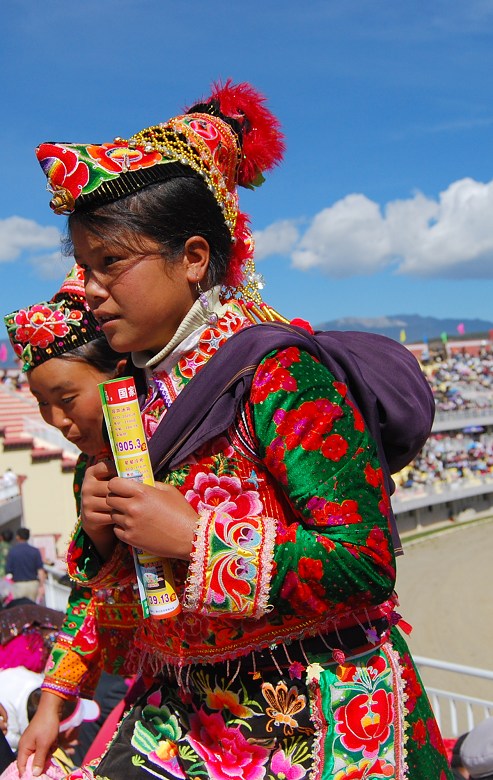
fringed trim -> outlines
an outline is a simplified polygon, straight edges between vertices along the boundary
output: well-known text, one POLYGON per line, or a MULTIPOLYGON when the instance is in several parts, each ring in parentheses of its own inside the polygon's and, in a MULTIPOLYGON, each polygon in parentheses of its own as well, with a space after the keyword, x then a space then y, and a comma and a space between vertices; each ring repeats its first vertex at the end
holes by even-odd
POLYGON ((209 527, 214 524, 215 513, 211 511, 200 513, 199 517, 199 521, 196 528, 190 560, 188 577, 183 598, 183 605, 184 609, 192 611, 198 611, 201 605, 201 596, 204 592, 205 587, 206 569, 206 565, 209 555, 209 527))
POLYGON ((394 731, 394 741, 395 769, 396 771, 395 780, 404 780, 408 779, 407 750, 406 743, 408 739, 407 728, 407 717, 408 712, 405 704, 407 697, 405 693, 405 682, 398 652, 388 643, 384 643, 381 648, 393 670, 393 691, 395 706, 394 731))
MULTIPOLYGON (((180 655, 163 646, 151 646, 140 639, 139 645, 127 657, 127 662, 136 663, 140 672, 155 675, 163 675, 167 669, 168 673, 196 664, 214 664, 231 661, 239 661, 253 654, 284 647, 287 663, 290 664, 289 649, 292 645, 300 648, 308 667, 310 663, 304 651, 303 640, 319 636, 327 647, 328 654, 334 650, 324 639, 323 635, 330 632, 336 633, 336 625, 341 629, 359 624, 360 613, 352 615, 351 619, 347 615, 343 625, 330 618, 320 624, 315 625, 308 621, 283 629, 280 625, 278 632, 256 637, 251 641, 241 644, 242 640, 220 647, 214 648, 202 646, 188 648, 180 655)), ((377 643, 370 642, 356 652, 347 654, 346 661, 354 660, 387 642, 387 634, 377 643)), ((382 616, 381 606, 367 611, 372 620, 382 616)), ((341 662, 334 658, 333 663, 337 664, 341 662)))
POLYGON ((313 677, 309 680, 307 675, 307 687, 310 699, 311 718, 315 728, 314 746, 312 755, 313 761, 313 768, 310 772, 309 776, 309 780, 319 780, 322 776, 322 770, 325 765, 325 743, 328 727, 327 719, 323 715, 322 699, 320 685, 319 681, 313 677))
POLYGON ((271 579, 274 560, 274 551, 277 529, 277 522, 275 518, 269 517, 263 518, 263 541, 259 554, 259 563, 257 591, 255 609, 253 613, 253 617, 258 619, 267 613, 272 611, 274 607, 268 603, 270 593, 271 579))

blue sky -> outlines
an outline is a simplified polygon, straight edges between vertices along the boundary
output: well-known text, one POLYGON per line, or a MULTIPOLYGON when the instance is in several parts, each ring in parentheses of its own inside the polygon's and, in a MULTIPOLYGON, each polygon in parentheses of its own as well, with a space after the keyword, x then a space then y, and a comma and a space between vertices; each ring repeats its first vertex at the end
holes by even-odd
POLYGON ((493 0, 305 0, 251 0, 246 4, 222 0, 190 0, 186 3, 163 0, 85 0, 81 3, 52 0, 2 0, 0 15, 1 184, 0 189, 0 310, 2 314, 51 296, 65 273, 58 246, 65 219, 51 214, 44 179, 32 151, 41 141, 105 142, 168 118, 207 94, 214 79, 248 80, 262 91, 283 124, 287 148, 284 164, 269 175, 260 191, 240 193, 242 208, 250 213, 256 235, 258 268, 266 277, 265 299, 289 317, 302 316, 316 323, 340 317, 372 317, 400 313, 493 320, 493 0))

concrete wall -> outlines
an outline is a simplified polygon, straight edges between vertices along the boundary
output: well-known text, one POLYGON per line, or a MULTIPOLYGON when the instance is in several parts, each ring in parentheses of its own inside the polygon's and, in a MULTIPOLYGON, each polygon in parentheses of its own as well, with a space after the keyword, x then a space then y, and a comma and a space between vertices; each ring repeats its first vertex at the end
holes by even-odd
POLYGON ((24 476, 21 489, 24 518, 23 525, 30 529, 32 535, 56 534, 60 536, 57 545, 58 555, 64 555, 71 531, 75 523, 76 515, 72 486, 73 480, 73 472, 63 472, 60 458, 33 462, 31 455, 31 448, 4 450, 2 441, 0 441, 0 474, 10 467, 19 476, 24 476))
POLYGON ((472 519, 477 515, 489 511, 493 512, 493 492, 484 492, 486 493, 460 498, 454 500, 417 507, 409 511, 396 512, 397 527, 401 533, 405 533, 422 529, 440 522, 451 521, 451 517, 457 521, 472 519))

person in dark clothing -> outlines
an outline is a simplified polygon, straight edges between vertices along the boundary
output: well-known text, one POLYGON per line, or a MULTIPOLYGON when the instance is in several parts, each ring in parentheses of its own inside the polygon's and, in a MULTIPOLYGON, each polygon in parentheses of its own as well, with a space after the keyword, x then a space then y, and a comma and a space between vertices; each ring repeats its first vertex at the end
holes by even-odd
POLYGON ((28 598, 35 602, 41 600, 44 595, 44 590, 46 577, 40 552, 37 548, 29 544, 30 531, 26 528, 19 528, 16 534, 16 543, 8 553, 6 564, 6 574, 12 574, 14 598, 28 598))

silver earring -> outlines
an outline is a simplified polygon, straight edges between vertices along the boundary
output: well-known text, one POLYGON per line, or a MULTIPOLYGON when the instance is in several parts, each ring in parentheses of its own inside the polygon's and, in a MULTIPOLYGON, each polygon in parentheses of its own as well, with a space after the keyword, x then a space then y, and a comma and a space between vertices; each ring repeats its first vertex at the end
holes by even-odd
POLYGON ((198 299, 210 325, 214 326, 217 324, 218 318, 217 314, 210 308, 209 301, 205 293, 202 289, 199 281, 197 281, 196 286, 198 295, 198 299))

